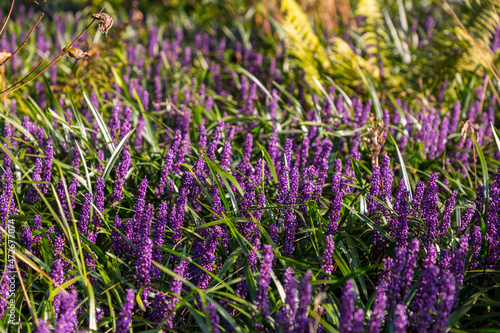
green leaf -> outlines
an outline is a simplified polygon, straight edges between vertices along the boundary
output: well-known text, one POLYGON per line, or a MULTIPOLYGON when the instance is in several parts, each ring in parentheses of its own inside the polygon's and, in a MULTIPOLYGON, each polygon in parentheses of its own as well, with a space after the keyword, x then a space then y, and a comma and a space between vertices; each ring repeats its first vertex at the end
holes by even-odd
POLYGON ((485 211, 488 205, 489 197, 489 181, 488 166, 485 159, 483 152, 476 139, 472 134, 472 139, 478 155, 481 165, 483 177, 483 182, 484 200, 483 207, 485 211))
POLYGON ((400 168, 402 176, 403 177, 405 182, 405 186, 409 194, 409 200, 412 201, 412 194, 411 185, 406 168, 406 166, 403 157, 400 152, 399 148, 395 140, 389 131, 386 131, 386 132, 394 145, 399 161, 401 167, 400 168))
POLYGON ((332 107, 336 116, 338 116, 338 111, 328 92, 325 89, 319 80, 315 77, 312 77, 313 81, 324 96, 325 96, 332 107))
POLYGON ((240 66, 236 66, 236 71, 241 73, 248 77, 251 80, 259 86, 259 88, 269 97, 267 98, 272 98, 272 96, 271 94, 265 86, 252 74, 242 67, 240 66))
POLYGON ((393 242, 395 241, 388 233, 369 218, 359 213, 354 209, 348 205, 344 203, 342 203, 343 206, 350 210, 350 211, 373 229, 378 231, 382 236, 393 242))
POLYGON ((78 144, 78 143, 75 139, 75 143, 78 148, 79 153, 81 158, 81 160, 83 163, 86 176, 86 186, 90 194, 93 195, 92 186, 88 169, 86 162, 85 157, 81 148, 78 144))
POLYGON ((500 133, 497 128, 496 129, 491 121, 490 123, 491 128, 492 126, 492 132, 498 149, 500 152, 500 133))
POLYGON ((103 172, 102 179, 103 177, 104 181, 105 183, 112 169, 116 163, 123 148, 132 134, 135 130, 136 129, 132 129, 129 133, 126 134, 117 147, 114 151, 105 168, 103 172))
POLYGON ((257 141, 254 142, 259 146, 259 147, 261 150, 268 165, 270 169, 275 183, 278 183, 278 179, 276 171, 274 165, 270 156, 266 149, 257 141))
POLYGON ((86 93, 84 91, 84 97, 98 125, 103 136, 109 151, 112 153, 115 151, 115 146, 108 129, 101 115, 89 99, 86 93))
POLYGON ((153 151, 159 155, 160 151, 156 140, 155 139, 153 128, 150 123, 148 117, 153 117, 150 113, 146 112, 143 105, 141 100, 138 95, 136 91, 134 89, 133 94, 139 106, 140 113, 144 116, 143 117, 145 125, 145 133, 144 137, 149 144, 153 147, 153 151))

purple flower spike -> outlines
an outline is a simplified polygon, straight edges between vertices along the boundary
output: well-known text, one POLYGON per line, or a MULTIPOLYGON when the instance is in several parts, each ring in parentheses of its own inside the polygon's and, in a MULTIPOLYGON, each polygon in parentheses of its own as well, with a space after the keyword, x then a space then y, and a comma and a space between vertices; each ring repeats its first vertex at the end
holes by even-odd
POLYGON ((225 141, 224 144, 221 154, 220 167, 227 171, 228 171, 232 161, 231 154, 232 156, 232 149, 231 144, 229 141, 225 141))
POLYGON ((243 150, 243 157, 242 155, 243 163, 247 166, 250 162, 253 145, 253 137, 251 133, 248 133, 246 136, 244 145, 243 150))
MULTIPOLYGON (((325 272, 325 273, 330 274, 332 273, 334 268, 333 261, 333 257, 335 249, 334 236, 335 235, 327 235, 326 238, 326 244, 324 252, 324 256, 323 254, 322 259, 323 264, 321 269, 325 272)), ((325 277, 325 279, 330 280, 330 277, 325 277)))
POLYGON ((210 319, 210 323, 212 327, 211 333, 219 333, 220 331, 218 326, 219 324, 219 316, 216 309, 215 305, 212 303, 208 303, 207 305, 208 311, 208 315, 210 319))
POLYGON ((378 197, 380 192, 381 178, 380 167, 376 166, 372 168, 372 177, 370 189, 367 204, 368 215, 372 215, 380 209, 381 205, 375 200, 373 199, 378 197))
POLYGON ((295 239, 296 223, 296 218, 294 212, 292 208, 287 208, 284 215, 284 220, 283 225, 284 223, 285 237, 285 241, 283 254, 286 256, 291 257, 293 253, 295 239))
POLYGON ((103 163, 104 161, 104 152, 103 150, 99 150, 97 153, 98 160, 96 164, 97 173, 101 175, 104 171, 103 163))
POLYGON ((436 304, 439 284, 438 277, 440 270, 435 264, 436 256, 435 248, 432 243, 428 248, 428 255, 424 261, 422 274, 419 280, 417 293, 413 302, 413 308, 412 308, 415 318, 415 324, 418 325, 419 330, 425 330, 429 329, 432 322, 432 315, 436 310, 436 304))
POLYGON ((108 126, 111 133, 112 140, 116 140, 117 136, 121 127, 120 117, 123 109, 122 108, 122 104, 116 100, 115 100, 110 116, 109 120, 109 124, 108 126))
POLYGON ((174 138, 172 144, 170 148, 167 152, 165 156, 164 164, 162 168, 160 179, 159 183, 156 190, 156 194, 159 196, 163 195, 164 192, 168 185, 169 178, 169 174, 173 171, 175 172, 174 167, 175 156, 179 153, 179 148, 181 144, 182 137, 181 133, 178 129, 175 133, 174 138))
MULTIPOLYGON (((146 285, 150 283, 150 272, 152 256, 152 242, 150 238, 145 238, 139 245, 137 248, 136 253, 135 271, 136 275, 135 275, 138 280, 138 287, 146 285)), ((146 289, 144 293, 147 298, 146 289)))
POLYGON ((408 317, 407 315, 405 306, 402 304, 397 304, 395 311, 394 330, 395 333, 405 333, 406 331, 406 327, 408 323, 408 317))
POLYGON ((299 303, 297 311, 297 315, 295 319, 296 327, 302 331, 309 331, 309 324, 310 320, 308 317, 308 306, 310 302, 312 293, 312 287, 310 282, 312 275, 312 271, 308 270, 302 280, 300 284, 299 291, 299 303))
MULTIPOLYGON (((96 181, 95 196, 95 200, 94 204, 98 211, 102 213, 104 210, 104 189, 105 185, 104 183, 104 179, 99 177, 96 181)), ((96 213, 95 213, 93 218, 93 222, 95 226, 100 226, 101 224, 101 220, 100 216, 96 213)))
POLYGON ((419 210, 420 206, 423 196, 425 188, 425 184, 423 181, 419 181, 416 186, 412 202, 413 209, 412 210, 412 215, 415 215, 419 210))
POLYGON ((279 239, 278 236, 278 226, 274 223, 273 223, 269 226, 269 230, 268 232, 270 237, 275 245, 278 244, 279 239))
POLYGON ((462 218, 461 222, 460 231, 461 232, 463 233, 468 228, 469 224, 474 216, 475 212, 475 208, 476 206, 474 202, 469 200, 468 205, 470 205, 473 207, 467 208, 467 209, 463 215, 462 218))
POLYGON ((33 239, 31 227, 29 226, 24 226, 24 227, 21 233, 21 243, 22 245, 26 250, 31 252, 32 250, 33 239))
POLYGON ((454 277, 452 273, 445 273, 445 274, 441 282, 441 288, 440 301, 437 307, 437 312, 435 321, 432 327, 433 331, 441 333, 447 332, 448 326, 448 318, 450 314, 455 301, 455 281, 454 277))
POLYGON ((38 321, 36 330, 33 332, 38 333, 50 333, 51 331, 49 328, 49 323, 44 320, 39 318, 38 321))
POLYGON ((265 318, 269 315, 268 292, 269 284, 270 284, 274 255, 273 249, 271 245, 265 244, 262 253, 263 258, 260 267, 260 276, 257 281, 257 284, 259 287, 257 294, 257 299, 256 304, 259 310, 265 318))
MULTIPOLYGON (((33 222, 34 228, 34 230, 38 230, 42 229, 42 220, 41 215, 36 214, 33 222)), ((33 242, 38 243, 40 243, 42 238, 41 234, 36 236, 35 237, 34 235, 33 242)))
POLYGON ((293 269, 287 268, 284 276, 283 285, 286 294, 285 303, 279 311, 277 319, 278 322, 283 329, 283 332, 294 332, 297 310, 298 291, 297 288, 297 278, 293 274, 293 269))
POLYGON ((9 294, 9 286, 10 282, 7 276, 6 272, 2 272, 0 276, 0 315, 2 318, 8 305, 7 298, 8 300, 9 294))
POLYGON ((83 235, 87 237, 88 237, 89 232, 88 227, 89 229, 90 215, 91 209, 92 195, 89 193, 85 194, 84 195, 84 202, 81 209, 80 216, 80 221, 78 225, 79 232, 83 235))
POLYGON ((122 237, 118 231, 116 230, 122 231, 122 222, 120 216, 117 214, 114 219, 113 224, 113 225, 117 230, 113 229, 111 234, 112 246, 113 251, 118 257, 122 253, 123 241, 122 237))
POLYGON ((72 290, 68 293, 62 293, 61 298, 60 310, 54 332, 57 333, 70 333, 75 332, 78 323, 77 318, 76 310, 75 309, 78 295, 76 290, 72 290))
MULTIPOLYGON (((178 302, 179 298, 178 298, 181 294, 183 282, 177 278, 173 277, 170 286, 170 290, 172 294, 169 297, 168 305, 167 309, 168 313, 175 308, 178 302)), ((185 278, 185 274, 188 263, 186 260, 182 259, 178 265, 174 269, 174 273, 175 273, 182 278, 185 278)), ((173 319, 176 313, 175 311, 167 318, 166 326, 173 329, 173 319)))
POLYGON ((392 185, 394 176, 394 172, 390 166, 390 158, 386 155, 383 159, 381 167, 382 189, 384 197, 383 200, 384 201, 390 200, 390 198, 392 191, 392 185))
MULTIPOLYGON (((27 195, 26 200, 29 204, 33 204, 37 202, 40 198, 40 196, 38 192, 35 187, 39 188, 39 184, 33 184, 29 191, 27 195)), ((42 160, 41 158, 37 158, 35 163, 35 167, 33 173, 32 180, 36 182, 42 181, 41 177, 42 169, 42 160)))
POLYGON ((154 206, 151 204, 146 204, 144 199, 146 190, 147 181, 146 177, 141 183, 138 193, 138 198, 134 207, 135 212, 132 221, 133 221, 135 237, 134 238, 134 243, 138 244, 142 242, 145 238, 149 238, 151 235, 151 225, 154 213, 154 206))
POLYGON ((363 333, 364 331, 364 312, 363 308, 358 308, 354 314, 354 319, 351 332, 354 333, 363 333))
POLYGON ((368 328, 368 333, 376 333, 380 332, 383 322, 385 315, 385 311, 387 304, 387 297, 386 293, 387 291, 390 274, 390 268, 392 265, 392 259, 387 257, 384 261, 384 267, 385 273, 380 275, 379 282, 376 288, 376 296, 372 308, 372 312, 369 323, 368 328))
POLYGON ((339 173, 335 173, 332 178, 332 184, 331 188, 332 194, 330 198, 330 207, 331 211, 328 217, 330 224, 328 225, 327 234, 335 234, 337 231, 337 227, 340 216, 342 205, 343 200, 341 190, 341 176, 339 173))
MULTIPOLYGON (((44 182, 50 183, 51 182, 52 170, 54 153, 52 141, 52 137, 51 139, 50 135, 45 144, 45 163, 43 168, 42 179, 40 179, 44 182)), ((40 188, 44 194, 47 193, 49 185, 47 184, 41 184, 40 188)))
MULTIPOLYGON (((151 223, 154 212, 154 207, 152 204, 148 204, 144 209, 144 211, 137 218, 137 211, 134 217, 135 223, 139 225, 135 234, 136 236, 135 242, 136 246, 136 251, 135 253, 136 257, 135 268, 136 276, 139 281, 139 287, 150 283, 150 272, 152 264, 152 250, 153 244, 150 238, 151 223)), ((148 295, 147 288, 143 291, 146 298, 148 295)))
POLYGON ((481 228, 478 226, 473 226, 471 238, 471 249, 472 255, 470 269, 474 269, 478 267, 481 248, 482 239, 482 235, 481 228))
POLYGON ((340 310, 339 329, 339 333, 350 332, 352 331, 353 327, 356 294, 353 289, 353 284, 352 280, 348 280, 345 285, 343 289, 342 296, 342 305, 340 310))
POLYGON ((442 218, 441 219, 441 225, 439 233, 439 237, 443 237, 448 230, 450 226, 451 218, 451 214, 453 210, 454 204, 455 206, 455 200, 457 195, 457 191, 453 191, 451 196, 446 202, 445 207, 442 218))
POLYGON ((127 292, 126 298, 122 308, 119 314, 116 326, 116 333, 128 333, 130 330, 130 326, 132 322, 132 314, 135 304, 135 296, 134 292, 131 287, 127 292))
MULTIPOLYGON (((21 233, 21 243, 23 247, 24 247, 26 251, 33 252, 32 246, 33 244, 33 237, 31 228, 28 224, 28 226, 24 226, 21 233)), ((29 266, 25 263, 21 263, 21 268, 26 272, 22 272, 23 276, 28 277, 29 266)))
POLYGON ((124 138, 130 131, 132 127, 132 111, 131 107, 129 104, 125 105, 123 123, 122 121, 122 126, 120 132, 120 140, 124 138))
POLYGON ((423 220, 426 226, 426 230, 423 237, 423 244, 427 247, 432 239, 434 239, 437 235, 438 218, 437 217, 438 213, 437 209, 438 191, 438 187, 436 181, 438 176, 435 172, 431 177, 426 186, 420 208, 420 212, 423 220))
POLYGON ((80 166, 81 158, 80 151, 78 147, 79 146, 75 146, 73 153, 71 164, 71 165, 74 169, 74 171, 78 174, 80 174, 80 166))
POLYGON ((145 120, 144 116, 140 115, 138 121, 137 120, 136 133, 135 131, 136 135, 134 145, 135 150, 139 152, 141 151, 143 139, 143 133, 145 126, 145 120))
MULTIPOLYGON (((153 246, 160 247, 163 245, 166 227, 168 222, 168 214, 169 208, 166 202, 162 201, 158 209, 158 215, 155 226, 155 230, 153 234, 153 246)), ((162 260, 163 251, 158 249, 153 249, 153 260, 161 264, 162 260)), ((161 273, 159 268, 155 266, 152 267, 151 276, 153 278, 159 278, 161 273)))
POLYGON ((198 147, 199 151, 203 150, 207 145, 207 136, 205 124, 206 123, 206 119, 203 119, 201 122, 198 132, 198 147))
POLYGON ((218 145, 221 138, 221 135, 224 128, 224 123, 223 121, 219 121, 217 126, 213 133, 211 142, 209 143, 207 151, 207 156, 210 160, 214 161, 215 159, 215 153, 218 145))

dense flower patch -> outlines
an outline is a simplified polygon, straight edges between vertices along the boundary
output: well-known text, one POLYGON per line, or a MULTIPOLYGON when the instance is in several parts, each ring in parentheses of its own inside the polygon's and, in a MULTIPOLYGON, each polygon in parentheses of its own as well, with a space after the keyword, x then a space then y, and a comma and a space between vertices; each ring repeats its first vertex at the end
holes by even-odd
MULTIPOLYGON (((305 71, 289 67, 290 58, 285 43, 269 46, 258 37, 247 39, 217 30, 210 34, 171 24, 145 25, 133 11, 128 19, 131 31, 113 37, 113 29, 127 29, 120 21, 108 31, 109 49, 96 52, 51 68, 45 82, 40 80, 27 90, 6 96, 2 117, 0 225, 5 231, 9 220, 15 220, 16 259, 20 274, 9 272, 6 231, 3 239, 0 315, 4 327, 18 325, 23 330, 66 332, 89 329, 105 332, 153 331, 366 332, 394 331, 445 332, 451 327, 466 329, 496 327, 498 275, 496 271, 500 257, 500 178, 495 123, 498 100, 481 84, 472 84, 466 99, 444 93, 427 107, 384 91, 374 97, 326 79, 313 88, 305 82, 305 71), (8 274, 16 274, 18 288, 11 299, 8 274), (7 313, 10 300, 15 299, 16 315, 12 324, 7 313)), ((80 14, 55 15, 56 28, 41 24, 35 28, 39 54, 61 49, 64 27, 80 21, 80 14)), ((2 36, 0 49, 12 51, 23 36, 15 28, 2 36)), ((13 57, 4 67, 7 76, 23 70, 29 59, 13 57)), ((34 16, 31 12, 15 21, 17 27, 34 16)))

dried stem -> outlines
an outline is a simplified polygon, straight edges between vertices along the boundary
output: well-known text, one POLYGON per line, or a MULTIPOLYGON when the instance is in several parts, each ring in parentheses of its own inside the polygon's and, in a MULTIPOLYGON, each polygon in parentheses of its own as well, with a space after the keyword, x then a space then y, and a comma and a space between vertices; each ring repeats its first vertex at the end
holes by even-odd
MULTIPOLYGON (((66 54, 71 48, 81 37, 96 20, 97 19, 92 19, 92 20, 87 26, 72 42, 69 46, 65 48, 63 52, 48 65, 45 67, 38 73, 33 77, 26 82, 19 86, 13 89, 12 89, 15 85, 12 86, 1 92, 0 93, 0 97, 2 97, 7 95, 18 90, 31 82, 42 74, 49 68, 66 54)), ((104 9, 104 6, 100 11, 101 13, 104 9)), ((28 76, 24 77, 21 81, 27 78, 28 76)))
POLYGON ((22 289, 26 301, 30 312, 33 319, 34 318, 36 318, 34 316, 32 307, 30 299, 27 293, 26 288, 23 282, 22 276, 18 265, 15 255, 13 259, 18 276, 22 289))
POLYGON ((9 60, 24 47, 27 43, 35 28, 41 20, 44 15, 43 12, 36 22, 33 26, 29 33, 22 44, 7 58, 2 62, 0 63, 0 67, 1 66, 9 60))
MULTIPOLYGON (((37 5, 38 6, 40 6, 40 3, 39 3, 35 0, 28 0, 26 1, 31 2, 37 5)), ((46 3, 47 1, 48 0, 43 0, 41 3, 42 4, 46 3)))
POLYGON ((0 31, 0 35, 2 34, 4 30, 11 15, 15 1, 16 0, 12 0, 11 6, 9 12, 3 25, 0 31))
POLYGON ((43 61, 41 61, 34 69, 30 71, 30 73, 12 85, 11 88, 14 87, 22 82, 31 76, 36 70, 37 69, 42 65, 43 61))

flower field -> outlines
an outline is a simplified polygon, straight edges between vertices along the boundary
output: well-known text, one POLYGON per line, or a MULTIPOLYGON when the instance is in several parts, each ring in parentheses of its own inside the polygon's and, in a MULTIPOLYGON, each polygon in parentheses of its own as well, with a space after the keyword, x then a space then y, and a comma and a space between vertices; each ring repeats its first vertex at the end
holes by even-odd
POLYGON ((455 1, 430 3, 426 1, 332 0, 328 19, 320 15, 328 1, 317 1, 315 9, 293 0, 269 1, 237 0, 110 3, 84 5, 77 1, 68 8, 54 4, 19 0, 4 5, 0 29, 0 231, 0 332, 500 332, 500 176, 499 87, 500 5, 493 1, 455 1))

